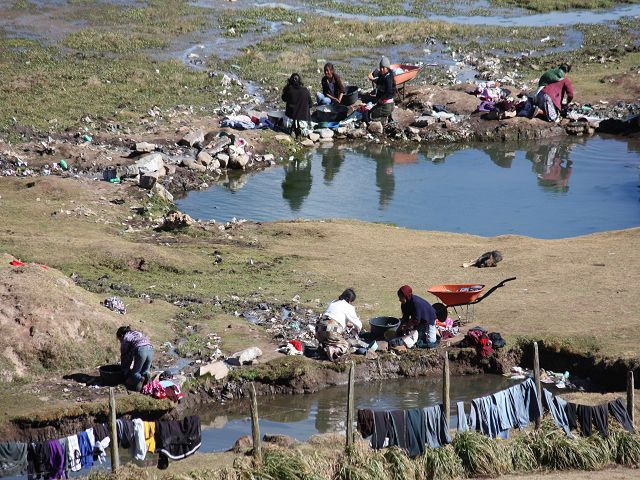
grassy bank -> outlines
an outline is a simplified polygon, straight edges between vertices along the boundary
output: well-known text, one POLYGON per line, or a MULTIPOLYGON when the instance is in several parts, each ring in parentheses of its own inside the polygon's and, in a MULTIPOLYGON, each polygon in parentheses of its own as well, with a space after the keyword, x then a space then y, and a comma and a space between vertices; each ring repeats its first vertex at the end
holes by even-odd
POLYGON ((598 9, 611 8, 622 5, 638 3, 637 0, 491 0, 492 4, 499 6, 518 7, 537 12, 562 11, 576 9, 598 9))

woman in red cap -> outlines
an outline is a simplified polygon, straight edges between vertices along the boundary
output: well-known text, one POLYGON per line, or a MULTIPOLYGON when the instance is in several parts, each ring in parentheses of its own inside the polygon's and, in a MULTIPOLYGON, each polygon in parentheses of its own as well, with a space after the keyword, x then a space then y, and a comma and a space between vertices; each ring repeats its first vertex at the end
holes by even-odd
POLYGON ((397 330, 398 338, 402 338, 405 345, 410 349, 415 343, 418 347, 425 348, 433 348, 438 344, 437 339, 435 323, 436 319, 436 313, 433 307, 426 300, 412 293, 412 288, 408 285, 403 285, 397 292, 401 306, 402 316, 400 325, 397 330))

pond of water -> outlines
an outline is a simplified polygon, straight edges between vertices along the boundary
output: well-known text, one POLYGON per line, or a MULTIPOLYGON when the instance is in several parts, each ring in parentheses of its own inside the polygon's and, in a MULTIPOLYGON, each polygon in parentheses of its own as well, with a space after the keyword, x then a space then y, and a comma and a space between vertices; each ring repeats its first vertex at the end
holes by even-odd
MULTIPOLYGON (((319 393, 291 396, 261 397, 258 401, 261 434, 285 434, 304 441, 317 433, 342 432, 346 430, 346 413, 347 391, 346 386, 327 388, 319 393)), ((355 408, 390 409, 406 409, 432 406, 442 403, 442 384, 440 378, 417 378, 390 380, 383 382, 357 383, 354 392, 355 408)), ((251 435, 251 422, 248 411, 237 414, 231 414, 222 416, 201 412, 203 445, 201 451, 208 452, 227 450, 232 446, 236 439, 243 435, 251 435)), ((466 401, 498 391, 518 383, 498 375, 452 377, 450 391, 452 410, 452 426, 456 426, 455 402, 466 401)))
POLYGON ((316 219, 347 218, 386 223, 416 229, 471 233, 486 236, 518 234, 542 238, 563 238, 596 232, 640 226, 640 141, 595 137, 579 142, 543 141, 516 144, 494 143, 469 146, 427 146, 413 151, 397 150, 380 145, 345 145, 317 150, 260 173, 232 175, 205 191, 192 192, 178 203, 179 208, 195 218, 227 221, 234 217, 262 221, 302 218, 316 219))

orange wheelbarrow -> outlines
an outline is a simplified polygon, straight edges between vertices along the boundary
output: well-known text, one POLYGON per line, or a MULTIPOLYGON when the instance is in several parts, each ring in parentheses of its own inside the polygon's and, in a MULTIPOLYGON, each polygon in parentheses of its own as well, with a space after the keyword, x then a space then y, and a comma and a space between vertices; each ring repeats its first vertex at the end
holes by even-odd
POLYGON ((432 286, 427 291, 437 297, 448 307, 452 307, 458 317, 457 324, 461 325, 466 323, 474 318, 474 305, 480 302, 487 297, 497 289, 503 287, 508 281, 517 280, 515 276, 502 281, 482 294, 485 286, 481 284, 447 284, 432 286), (465 312, 464 321, 461 313, 465 312), (461 307, 460 311, 455 307, 461 307))

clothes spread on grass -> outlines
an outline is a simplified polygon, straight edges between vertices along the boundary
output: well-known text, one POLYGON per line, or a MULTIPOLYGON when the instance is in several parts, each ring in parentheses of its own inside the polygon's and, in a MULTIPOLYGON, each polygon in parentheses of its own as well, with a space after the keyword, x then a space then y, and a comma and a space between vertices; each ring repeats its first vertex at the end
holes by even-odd
MULTIPOLYGON (((71 472, 76 472, 107 461, 107 451, 111 443, 109 427, 103 423, 97 423, 92 426, 74 435, 37 442, 0 442, 0 478, 3 477, 27 474, 29 480, 50 479, 65 479, 70 477, 71 472)), ((138 460, 145 460, 148 453, 159 452, 158 467, 170 460, 179 460, 195 453, 201 446, 201 428, 199 416, 190 416, 180 420, 150 422, 139 419, 117 419, 117 438, 119 446, 129 450, 132 457, 138 460)))
POLYGON ((407 410, 380 410, 374 411, 367 409, 359 409, 357 413, 358 430, 364 438, 371 437, 370 444, 375 450, 396 445, 406 451, 409 456, 417 456, 423 454, 426 448, 436 448, 451 442, 448 425, 441 405, 424 408, 418 408, 407 410))
POLYGON ((111 310, 121 314, 126 314, 126 307, 124 302, 121 298, 116 296, 112 296, 104 300, 104 305, 111 310))

